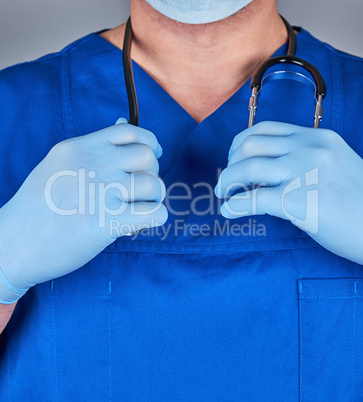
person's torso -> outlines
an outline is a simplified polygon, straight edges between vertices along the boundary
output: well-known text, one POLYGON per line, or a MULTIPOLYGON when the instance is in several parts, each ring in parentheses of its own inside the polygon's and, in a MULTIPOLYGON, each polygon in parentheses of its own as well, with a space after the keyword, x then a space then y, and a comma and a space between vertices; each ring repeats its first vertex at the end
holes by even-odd
MULTIPOLYGON (((328 252, 288 221, 268 216, 253 216, 232 221, 224 219, 218 212, 220 203, 212 193, 220 171, 226 166, 228 151, 234 136, 247 127, 250 90, 248 83, 199 125, 138 66, 134 65, 135 82, 140 108, 140 125, 156 133, 164 152, 160 160, 160 174, 166 183, 169 220, 163 227, 142 232, 135 236, 119 238, 88 264, 72 274, 32 288, 20 301, 2 339, 0 362, 0 400, 43 400, 202 401, 326 401, 362 400, 363 396, 363 313, 363 267, 328 252)), ((123 79, 122 53, 94 33, 59 54, 1 74, 12 84, 2 90, 10 99, 6 120, 3 124, 0 178, 5 185, 1 202, 6 202, 54 143, 73 136, 86 134, 115 123, 117 118, 129 115, 123 79), (15 97, 22 91, 20 105, 15 97), (23 88, 28 79, 34 83, 23 88)), ((298 55, 317 65, 326 80, 328 88, 322 126, 340 133, 356 152, 363 155, 363 144, 358 134, 363 118, 358 106, 359 94, 351 92, 346 73, 358 71, 361 61, 338 54, 302 31, 298 36, 298 55)), ((306 126, 313 126, 314 100, 312 91, 299 81, 273 80, 265 85, 260 96, 257 120, 278 120, 306 126)), ((357 85, 363 84, 362 73, 357 85)))

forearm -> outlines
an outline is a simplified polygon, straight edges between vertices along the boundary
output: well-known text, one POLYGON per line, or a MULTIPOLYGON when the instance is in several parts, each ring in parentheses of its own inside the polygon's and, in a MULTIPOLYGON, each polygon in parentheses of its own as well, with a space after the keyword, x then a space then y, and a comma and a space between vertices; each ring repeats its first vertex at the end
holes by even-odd
POLYGON ((0 335, 4 329, 9 321, 14 310, 16 305, 16 303, 14 303, 9 305, 1 304, 0 305, 0 335))

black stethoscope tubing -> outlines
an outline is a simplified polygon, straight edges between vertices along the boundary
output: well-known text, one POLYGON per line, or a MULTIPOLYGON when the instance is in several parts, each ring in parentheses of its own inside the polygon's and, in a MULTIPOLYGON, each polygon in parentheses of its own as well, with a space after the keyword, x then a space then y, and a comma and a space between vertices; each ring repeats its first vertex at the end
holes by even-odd
POLYGON ((127 93, 129 108, 129 118, 128 122, 133 125, 138 126, 139 118, 138 104, 137 99, 134 81, 133 74, 131 56, 131 48, 133 36, 131 21, 131 17, 129 17, 126 25, 124 37, 123 50, 123 64, 125 81, 127 93))

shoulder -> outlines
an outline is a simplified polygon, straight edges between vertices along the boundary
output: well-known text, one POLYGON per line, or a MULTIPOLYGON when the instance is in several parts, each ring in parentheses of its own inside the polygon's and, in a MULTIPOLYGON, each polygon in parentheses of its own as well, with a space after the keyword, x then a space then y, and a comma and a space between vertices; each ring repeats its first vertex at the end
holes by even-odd
POLYGON ((84 60, 94 51, 92 43, 97 35, 91 34, 72 43, 59 52, 46 55, 36 60, 19 64, 3 69, 0 74, 0 182, 5 183, 0 192, 0 206, 14 194, 29 173, 46 155, 55 144, 67 138, 71 125, 69 121, 70 107, 67 75, 71 74, 72 66, 85 64, 84 60))
MULTIPOLYGON (((341 74, 356 74, 354 78, 359 80, 363 82, 363 58, 346 52, 338 49, 325 42, 321 41, 305 30, 301 28, 301 30, 306 41, 311 47, 313 52, 318 52, 322 61, 328 62, 330 65, 334 64, 341 69, 341 74)), ((348 77, 344 75, 344 79, 348 77)))
POLYGON ((326 77, 327 81, 327 85, 329 85, 328 92, 341 100, 343 104, 354 102, 353 107, 359 112, 359 116, 363 119, 363 115, 360 110, 361 98, 363 87, 363 58, 335 48, 329 44, 318 39, 302 28, 302 42, 308 57, 312 59, 315 66, 323 73, 324 78, 326 77))
MULTIPOLYGON (((28 131, 35 126, 46 129, 51 125, 56 125, 55 131, 66 130, 65 116, 67 105, 67 90, 69 93, 69 76, 77 78, 81 73, 83 68, 94 54, 104 53, 107 49, 107 42, 96 34, 92 33, 70 44, 60 51, 46 55, 36 60, 19 64, 3 69, 0 73, 0 112, 2 116, 0 123, 0 129, 3 137, 6 132, 13 129, 16 122, 23 121, 22 126, 28 131)), ((64 139, 64 134, 61 138, 57 137, 58 140, 64 139)))
POLYGON ((90 50, 90 43, 96 34, 90 34, 73 42, 60 51, 46 55, 36 60, 17 64, 6 68, 0 71, 0 91, 10 91, 14 90, 19 96, 23 91, 18 91, 22 88, 23 90, 31 87, 40 91, 51 83, 53 88, 57 86, 57 79, 61 73, 62 61, 63 58, 80 56, 90 50))
POLYGON ((0 74, 0 179, 2 173, 8 172, 6 163, 10 155, 15 160, 23 160, 19 167, 14 165, 12 182, 21 183, 24 177, 47 153, 53 145, 67 138, 67 106, 69 109, 69 103, 64 95, 67 81, 66 77, 70 69, 70 65, 79 64, 78 59, 92 52, 92 40, 95 34, 90 34, 72 43, 59 52, 46 55, 36 60, 19 64, 3 69, 0 74))
POLYGON ((363 143, 361 134, 360 134, 363 123, 363 115, 361 105, 361 96, 363 89, 363 59, 359 57, 340 50, 318 39, 302 28, 298 36, 298 53, 300 45, 300 51, 304 59, 309 61, 320 71, 327 85, 327 94, 324 100, 324 121, 328 127, 339 133, 352 148, 361 155, 363 155, 363 143))

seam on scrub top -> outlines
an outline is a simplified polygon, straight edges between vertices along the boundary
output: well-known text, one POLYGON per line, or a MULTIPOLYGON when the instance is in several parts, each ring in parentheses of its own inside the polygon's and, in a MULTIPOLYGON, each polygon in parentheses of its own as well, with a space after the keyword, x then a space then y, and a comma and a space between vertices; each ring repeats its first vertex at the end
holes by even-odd
POLYGON ((363 60, 361 57, 349 54, 343 52, 338 49, 336 49, 330 45, 324 42, 322 42, 323 46, 335 54, 336 56, 341 57, 352 60, 360 62, 363 62, 363 60))
POLYGON ((340 96, 339 103, 340 107, 339 120, 339 129, 341 133, 343 133, 344 127, 343 119, 342 116, 344 116, 343 89, 342 75, 340 59, 338 59, 337 69, 338 71, 339 92, 339 98, 340 96))
POLYGON ((352 385, 352 401, 356 400, 355 399, 355 343, 356 323, 356 318, 357 298, 359 297, 356 297, 354 301, 353 320, 353 332, 352 337, 353 337, 352 356, 352 364, 353 368, 352 379, 353 384, 352 385))
POLYGON ((291 250, 309 248, 318 248, 318 245, 305 245, 307 246, 276 247, 278 248, 269 247, 271 248, 266 247, 261 249, 252 250, 246 249, 248 250, 239 249, 241 250, 230 250, 228 249, 216 250, 206 248, 194 250, 196 249, 185 248, 179 247, 179 250, 150 250, 150 248, 141 248, 139 247, 135 248, 121 247, 116 250, 104 250, 105 253, 133 252, 135 253, 140 252, 146 253, 163 254, 185 254, 186 251, 190 254, 197 254, 206 253, 217 254, 224 253, 235 254, 239 254, 242 252, 251 252, 270 251, 291 250))
POLYGON ((58 378, 57 361, 57 357, 56 334, 55 315, 55 311, 54 290, 54 282, 52 279, 51 284, 52 303, 53 327, 53 335, 54 355, 55 376, 55 382, 56 382, 55 386, 56 396, 56 400, 59 401, 58 378))
MULTIPOLYGON (((263 242, 267 240, 276 240, 278 241, 283 240, 281 241, 291 240, 306 239, 310 241, 311 240, 306 237, 301 236, 301 237, 288 238, 284 238, 274 239, 273 238, 265 239, 248 240, 241 242, 219 242, 221 243, 217 242, 216 243, 212 242, 205 243, 201 243, 202 246, 208 246, 213 245, 211 246, 226 245, 234 245, 232 244, 240 245, 244 243, 263 242)), ((147 241, 148 244, 160 244, 160 241, 155 241, 151 240, 153 241, 147 241)), ((169 242, 163 242, 163 244, 167 244, 169 242)), ((317 245, 314 241, 313 245, 315 246, 317 245)), ((180 243, 181 247, 184 243, 180 243)), ((177 243, 172 243, 175 244, 177 243)))
POLYGON ((343 113, 342 90, 342 83, 340 59, 333 53, 329 53, 329 61, 330 71, 332 82, 337 84, 331 88, 336 88, 336 91, 333 90, 332 103, 332 112, 331 116, 332 120, 331 129, 335 131, 343 138, 343 134, 342 119, 343 113))
POLYGON ((361 57, 345 53, 340 50, 336 49, 327 43, 321 41, 314 36, 308 31, 303 28, 305 33, 311 37, 316 43, 318 45, 327 49, 335 54, 340 57, 343 57, 348 59, 352 59, 356 61, 360 61, 363 62, 363 60, 361 57))
MULTIPOLYGON (((302 299, 358 299, 363 298, 363 296, 301 296, 302 299)), ((341 278, 335 278, 339 280, 341 278)), ((335 279, 334 277, 333 279, 335 279)))
POLYGON ((111 299, 112 285, 111 281, 109 281, 108 286, 108 387, 109 401, 113 400, 112 399, 112 382, 111 361, 111 299))
MULTIPOLYGON (((289 237, 283 238, 285 237, 280 238, 266 237, 261 239, 257 239, 245 240, 246 241, 240 243, 231 241, 232 242, 222 242, 212 243, 208 242, 203 244, 207 246, 212 245, 222 245, 239 244, 246 243, 259 242, 263 242, 267 240, 278 240, 276 241, 285 240, 289 240, 306 239, 310 241, 313 241, 310 237, 302 236, 297 236, 293 237, 289 237)), ((159 241, 149 241, 146 243, 151 244, 151 243, 155 244, 159 244, 161 242, 159 241)), ((314 245, 318 245, 315 242, 314 243, 314 245)))
POLYGON ((60 75, 61 83, 60 87, 61 91, 61 100, 62 108, 63 124, 64 128, 65 138, 71 138, 75 136, 75 132, 71 107, 71 98, 69 72, 68 56, 69 55, 65 54, 60 57, 60 75))
POLYGON ((60 94, 61 110, 63 127, 64 133, 64 137, 67 138, 67 134, 66 115, 64 101, 64 80, 63 73, 64 75, 63 68, 63 62, 62 57, 60 57, 59 62, 59 66, 60 72, 59 76, 60 94))
MULTIPOLYGON (((110 253, 122 251, 135 251, 158 252, 178 254, 182 251, 189 251, 198 253, 203 252, 213 252, 217 253, 224 252, 238 253, 244 250, 239 250, 234 251, 228 250, 222 250, 217 251, 213 250, 208 250, 208 247, 219 246, 225 246, 236 245, 236 247, 241 247, 244 243, 261 242, 268 240, 274 240, 272 237, 268 239, 261 239, 247 240, 241 243, 237 242, 208 243, 198 245, 199 249, 193 249, 193 247, 183 245, 182 243, 177 246, 179 250, 175 251, 171 250, 159 250, 153 251, 146 246, 151 245, 159 245, 161 241, 149 241, 145 242, 143 247, 138 247, 135 249, 131 247, 121 247, 116 250, 104 250, 104 252, 110 253)), ((265 247, 263 249, 259 249, 256 251, 273 250, 278 250, 291 249, 319 247, 319 245, 314 242, 306 245, 291 246, 265 247)), ((275 240, 288 240, 306 239, 309 241, 313 240, 309 238, 304 236, 294 237, 280 238, 275 240)), ((174 245, 177 243, 173 243, 174 245)))
MULTIPOLYGON (((94 33, 91 33, 71 43, 58 52, 47 54, 35 60, 32 60, 19 63, 15 64, 16 66, 30 64, 36 64, 43 63, 46 61, 51 61, 68 53, 78 50, 78 48, 86 42, 93 38, 94 33)), ((8 66, 10 67, 5 67, 7 68, 14 67, 12 66, 8 66)))
POLYGON ((106 44, 103 43, 103 47, 107 46, 108 47, 102 50, 97 49, 97 52, 94 47, 87 49, 87 55, 101 55, 109 53, 109 54, 115 52, 115 50, 121 52, 122 55, 122 50, 113 45, 107 40, 100 36, 98 33, 92 32, 83 37, 67 46, 62 50, 62 53, 67 53, 71 54, 78 51, 84 44, 90 41, 94 40, 98 40, 105 41, 106 44), (107 44, 111 46, 109 48, 107 44))

